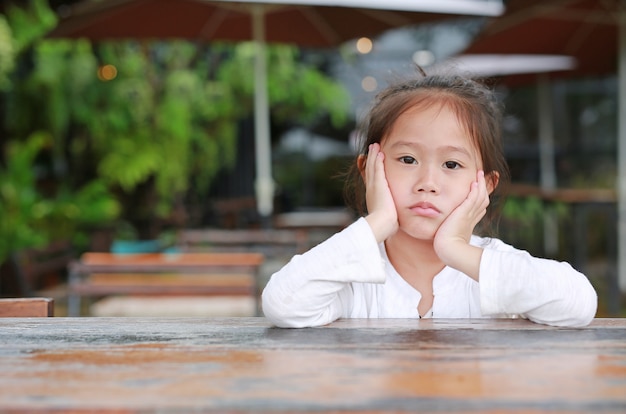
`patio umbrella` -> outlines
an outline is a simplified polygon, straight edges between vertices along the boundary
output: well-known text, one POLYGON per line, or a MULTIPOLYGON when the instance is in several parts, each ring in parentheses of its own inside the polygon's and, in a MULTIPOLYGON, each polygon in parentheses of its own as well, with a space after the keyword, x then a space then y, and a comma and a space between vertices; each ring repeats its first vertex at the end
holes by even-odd
MULTIPOLYGON (((507 5, 507 10, 503 15, 492 20, 470 46, 462 52, 467 54, 498 53, 563 54, 574 57, 577 62, 576 68, 567 72, 553 72, 550 77, 602 75, 609 73, 618 73, 618 135, 617 140, 618 152, 617 157, 618 171, 617 182, 618 280, 620 290, 626 293, 626 22, 626 4, 620 0, 511 0, 507 5)), ((510 81, 519 81, 520 77, 510 81)))
POLYGON ((258 46, 254 70, 255 84, 255 126, 256 186, 258 212, 262 218, 268 218, 272 213, 274 185, 271 170, 271 154, 264 46, 265 42, 290 43, 306 47, 331 47, 361 36, 374 36, 388 29, 463 15, 500 15, 503 10, 502 2, 490 0, 389 0, 382 2, 375 0, 306 0, 300 1, 272 0, 109 0, 105 1, 85 1, 74 6, 48 37, 87 38, 95 41, 133 38, 156 39, 177 38, 198 41, 235 41, 254 40, 258 46))

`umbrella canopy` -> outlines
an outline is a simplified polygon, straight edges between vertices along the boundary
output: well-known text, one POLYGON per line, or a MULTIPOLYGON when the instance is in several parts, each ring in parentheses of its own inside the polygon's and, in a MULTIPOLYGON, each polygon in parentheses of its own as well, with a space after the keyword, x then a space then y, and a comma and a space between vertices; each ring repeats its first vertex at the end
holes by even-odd
MULTIPOLYGON (((572 71, 550 73, 551 77, 602 75, 617 72, 619 81, 618 91, 617 184, 618 278, 620 291, 626 292, 626 3, 620 0, 511 0, 507 5, 506 13, 492 20, 470 46, 463 52, 468 54, 499 53, 559 54, 573 56, 576 60, 576 66, 572 71)), ((523 81, 520 77, 510 82, 523 81)))
POLYGON ((389 29, 461 15, 477 15, 492 16, 502 14, 503 7, 500 1, 486 0, 388 0, 384 2, 373 0, 315 0, 297 1, 275 0, 109 0, 105 1, 85 1, 74 6, 48 36, 60 38, 88 38, 94 41, 120 39, 160 39, 177 38, 198 41, 232 41, 255 40, 258 45, 254 71, 255 81, 255 123, 256 187, 258 210, 261 218, 272 215, 274 186, 271 170, 271 155, 265 55, 263 49, 265 42, 294 44, 306 47, 330 47, 361 36, 374 36, 389 29))
POLYGON ((360 36, 375 36, 386 30, 413 24, 439 20, 460 15, 479 15, 492 16, 502 14, 503 8, 500 2, 468 0, 423 0, 419 1, 389 0, 384 2, 368 0, 308 0, 304 1, 264 0, 109 0, 105 1, 86 1, 75 5, 48 36, 55 37, 84 37, 96 40, 134 38, 179 38, 203 41, 221 40, 238 41, 254 39, 253 26, 254 10, 258 10, 263 16, 265 28, 263 35, 266 42, 291 43, 306 47, 331 47, 360 36))
POLYGON ((620 9, 620 0, 512 0, 507 3, 506 13, 489 22, 463 54, 527 54, 568 55, 576 58, 577 64, 575 68, 566 72, 554 71, 553 76, 562 76, 574 77, 584 75, 598 75, 613 73, 617 70, 619 13, 620 9))

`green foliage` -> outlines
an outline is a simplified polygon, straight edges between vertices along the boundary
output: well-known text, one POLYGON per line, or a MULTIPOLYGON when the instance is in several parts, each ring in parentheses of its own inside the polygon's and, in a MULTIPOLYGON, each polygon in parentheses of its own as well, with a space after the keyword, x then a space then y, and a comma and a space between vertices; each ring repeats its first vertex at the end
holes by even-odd
MULTIPOLYGON (((215 45, 199 45, 182 41, 155 42, 129 41, 92 44, 85 40, 42 39, 43 35, 55 24, 55 17, 43 0, 32 0, 29 9, 12 9, 8 16, 22 69, 13 73, 12 82, 5 96, 5 126, 12 137, 26 137, 35 131, 49 131, 52 166, 49 171, 70 196, 93 180, 119 195, 120 200, 150 200, 150 206, 125 201, 122 219, 158 219, 169 214, 176 200, 181 200, 193 181, 194 188, 207 189, 220 169, 233 168, 236 157, 237 127, 240 120, 251 117, 254 76, 250 43, 235 46, 215 45), (104 65, 115 68, 114 76, 102 77, 104 65), (157 197, 135 197, 142 191, 157 197)), ((348 96, 346 91, 312 67, 299 62, 297 50, 292 47, 268 47, 269 95, 274 121, 307 124, 328 113, 333 122, 339 124, 345 121, 348 111, 348 96)))
POLYGON ((171 42, 162 44, 151 44, 149 53, 137 53, 134 43, 122 43, 102 45, 99 49, 104 61, 113 63, 118 68, 118 78, 106 83, 109 89, 100 97, 99 116, 90 118, 87 128, 101 160, 98 173, 112 185, 118 185, 126 192, 132 192, 137 186, 153 177, 160 202, 156 210, 162 214, 167 214, 174 198, 187 190, 191 175, 208 184, 219 168, 231 165, 235 157, 236 129, 225 127, 224 123, 235 124, 238 116, 235 105, 223 104, 207 110, 217 99, 226 100, 228 96, 215 96, 212 89, 206 86, 209 82, 208 74, 197 71, 192 62, 193 45, 185 42, 171 42), (160 52, 160 59, 157 65, 147 57, 160 52))
POLYGON ((35 178, 32 166, 34 158, 45 141, 45 135, 39 134, 33 136, 25 143, 13 143, 8 146, 6 167, 0 170, 0 229, 0 264, 12 253, 26 247, 43 245, 47 240, 45 235, 36 229, 42 218, 42 213, 49 209, 49 203, 37 194, 34 187, 35 178))
POLYGON ((520 223, 524 226, 529 226, 536 222, 542 220, 549 208, 557 217, 562 218, 567 216, 569 212, 567 204, 556 202, 546 206, 542 200, 536 197, 508 197, 504 205, 502 211, 502 215, 507 218, 514 220, 520 223))
POLYGON ((207 87, 206 73, 202 78, 190 66, 192 45, 188 43, 155 44, 153 48, 164 56, 158 65, 149 59, 150 54, 142 53, 137 44, 130 42, 101 45, 98 50, 101 63, 97 61, 90 44, 84 41, 49 40, 38 44, 33 51, 35 66, 31 74, 15 84, 8 111, 7 122, 16 136, 24 135, 35 125, 53 132, 55 153, 61 164, 72 165, 78 175, 102 178, 109 187, 130 193, 153 177, 160 202, 153 211, 165 216, 174 197, 186 191, 192 174, 207 184, 221 166, 232 164, 235 156, 235 121, 234 104, 206 110, 215 99, 214 88, 207 87), (113 64, 118 70, 117 77, 107 82, 98 78, 98 69, 103 64, 113 64))
POLYGON ((13 43, 16 50, 20 52, 26 49, 33 43, 45 35, 49 30, 53 28, 57 21, 57 18, 53 11, 49 8, 47 0, 28 0, 21 8, 9 3, 6 14, 13 30, 13 43))
POLYGON ((15 53, 11 31, 11 30, 5 18, 0 15, 0 90, 4 89, 8 86, 9 82, 8 74, 13 70, 15 62, 15 53))
POLYGON ((562 222, 568 219, 569 213, 569 209, 566 203, 553 202, 548 204, 543 202, 540 198, 534 197, 508 197, 505 202, 502 209, 502 221, 499 228, 500 237, 517 247, 527 250, 536 255, 542 254, 543 244, 543 237, 544 219, 547 214, 552 214, 556 220, 562 222))
POLYGON ((53 240, 73 240, 79 242, 84 239, 82 232, 86 226, 110 222, 118 216, 120 209, 118 203, 108 192, 102 182, 94 181, 74 193, 62 188, 57 197, 45 197, 38 191, 35 161, 38 154, 50 145, 50 135, 40 132, 32 135, 25 141, 12 141, 7 146, 7 157, 6 166, 0 169, 0 240, 0 264, 12 253, 27 248, 42 246, 53 240))
POLYGON ((522 226, 527 227, 542 219, 544 212, 544 206, 541 200, 535 197, 528 197, 524 198, 510 197, 506 201, 503 207, 502 212, 503 217, 514 220, 520 223, 522 226))
MULTIPOLYGON (((299 52, 297 48, 289 45, 272 45, 267 48, 268 82, 268 94, 272 109, 272 115, 275 120, 281 122, 296 119, 300 123, 305 125, 314 121, 323 115, 328 114, 334 126, 339 127, 347 121, 349 102, 349 94, 344 88, 313 67, 299 61, 299 52)), ((254 84, 251 69, 254 65, 254 57, 255 51, 253 43, 242 43, 234 48, 234 58, 226 62, 220 67, 219 76, 225 84, 231 85, 232 91, 238 98, 238 102, 243 102, 249 110, 252 110, 252 100, 254 84)))

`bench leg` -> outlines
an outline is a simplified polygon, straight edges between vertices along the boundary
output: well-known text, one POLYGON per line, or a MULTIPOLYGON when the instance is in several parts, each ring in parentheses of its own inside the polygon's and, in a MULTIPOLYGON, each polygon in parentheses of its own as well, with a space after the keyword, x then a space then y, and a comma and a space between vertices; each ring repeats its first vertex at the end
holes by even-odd
POLYGON ((73 317, 81 316, 80 315, 80 296, 72 293, 71 292, 68 296, 68 316, 73 317))
POLYGON ((73 286, 80 281, 80 276, 76 270, 70 270, 69 277, 69 289, 67 303, 67 308, 68 316, 73 317, 80 316, 80 305, 81 299, 80 294, 75 293, 73 290, 73 286))

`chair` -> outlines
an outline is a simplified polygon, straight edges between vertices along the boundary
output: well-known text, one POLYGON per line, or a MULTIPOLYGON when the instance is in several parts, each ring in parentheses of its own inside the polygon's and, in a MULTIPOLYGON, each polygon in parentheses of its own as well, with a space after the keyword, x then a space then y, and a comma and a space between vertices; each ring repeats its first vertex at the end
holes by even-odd
POLYGON ((50 317, 54 316, 54 302, 53 298, 37 297, 31 298, 4 298, 0 299, 0 317, 50 317))

